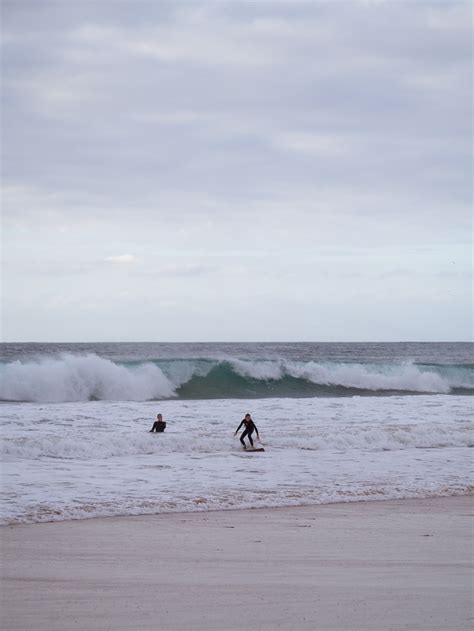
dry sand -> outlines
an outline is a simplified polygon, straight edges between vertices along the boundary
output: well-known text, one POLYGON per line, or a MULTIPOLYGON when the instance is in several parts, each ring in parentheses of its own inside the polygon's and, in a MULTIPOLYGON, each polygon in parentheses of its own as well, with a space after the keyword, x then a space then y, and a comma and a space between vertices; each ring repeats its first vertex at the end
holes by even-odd
POLYGON ((2 548, 2 630, 157 630, 365 630, 418 629, 452 631, 472 629, 472 497, 357 503, 308 507, 112 518, 5 527, 0 529, 2 548))

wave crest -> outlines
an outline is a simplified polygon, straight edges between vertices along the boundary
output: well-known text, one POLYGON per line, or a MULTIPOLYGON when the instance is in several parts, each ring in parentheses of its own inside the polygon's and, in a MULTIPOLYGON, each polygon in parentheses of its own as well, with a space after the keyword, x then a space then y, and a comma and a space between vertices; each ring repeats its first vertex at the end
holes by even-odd
POLYGON ((36 362, 23 363, 18 361, 5 365, 2 370, 2 379, 0 387, 0 399, 10 401, 57 402, 96 400, 146 400, 156 398, 172 397, 175 393, 174 386, 159 367, 152 363, 139 364, 135 367, 126 367, 92 354, 81 356, 65 354, 57 358, 44 358, 36 362))
POLYGON ((452 392, 474 393, 474 370, 473 366, 400 364, 370 364, 308 361, 302 362, 284 360, 198 359, 173 359, 119 364, 94 354, 80 355, 65 354, 54 358, 50 357, 24 363, 17 361, 1 366, 0 401, 60 402, 95 400, 132 400, 139 401, 179 397, 183 399, 343 396, 401 393, 439 393, 448 394, 452 392))

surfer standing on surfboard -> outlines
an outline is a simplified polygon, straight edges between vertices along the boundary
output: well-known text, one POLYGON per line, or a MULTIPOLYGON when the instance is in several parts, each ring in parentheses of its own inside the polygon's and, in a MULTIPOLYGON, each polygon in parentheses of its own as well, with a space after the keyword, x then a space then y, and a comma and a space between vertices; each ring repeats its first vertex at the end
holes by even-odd
POLYGON ((247 436, 252 448, 254 444, 251 436, 255 429, 258 440, 259 438, 259 433, 257 428, 252 419, 250 414, 248 412, 233 435, 235 436, 243 425, 245 426, 245 430, 243 432, 240 437, 240 441, 245 449, 247 449, 246 442, 245 444, 244 438, 247 436))

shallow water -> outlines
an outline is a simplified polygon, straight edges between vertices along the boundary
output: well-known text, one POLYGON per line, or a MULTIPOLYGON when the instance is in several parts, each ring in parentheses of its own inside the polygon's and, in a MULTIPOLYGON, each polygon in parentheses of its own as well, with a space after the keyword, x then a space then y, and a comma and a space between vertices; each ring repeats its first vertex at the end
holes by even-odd
POLYGON ((117 401, 50 403, 12 403, 3 405, 2 523, 29 522, 111 515, 328 503, 329 502, 461 494, 469 492, 472 483, 472 397, 452 395, 283 399, 254 399, 250 407, 240 400, 185 401, 141 402, 117 401), (266 451, 254 454, 244 453, 233 433, 246 411, 251 411, 266 451), (148 431, 159 408, 168 422, 166 433, 151 435, 148 431))

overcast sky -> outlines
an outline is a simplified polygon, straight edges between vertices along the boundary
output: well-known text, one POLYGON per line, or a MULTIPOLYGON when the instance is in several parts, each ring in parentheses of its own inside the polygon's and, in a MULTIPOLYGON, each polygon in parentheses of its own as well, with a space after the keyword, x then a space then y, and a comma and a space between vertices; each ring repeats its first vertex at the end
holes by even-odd
POLYGON ((328 341, 467 340, 471 338, 472 174, 472 3, 443 1, 253 2, 182 2, 91 0, 52 1, 3 0, 3 154, 2 158, 3 274, 3 341, 328 341))

